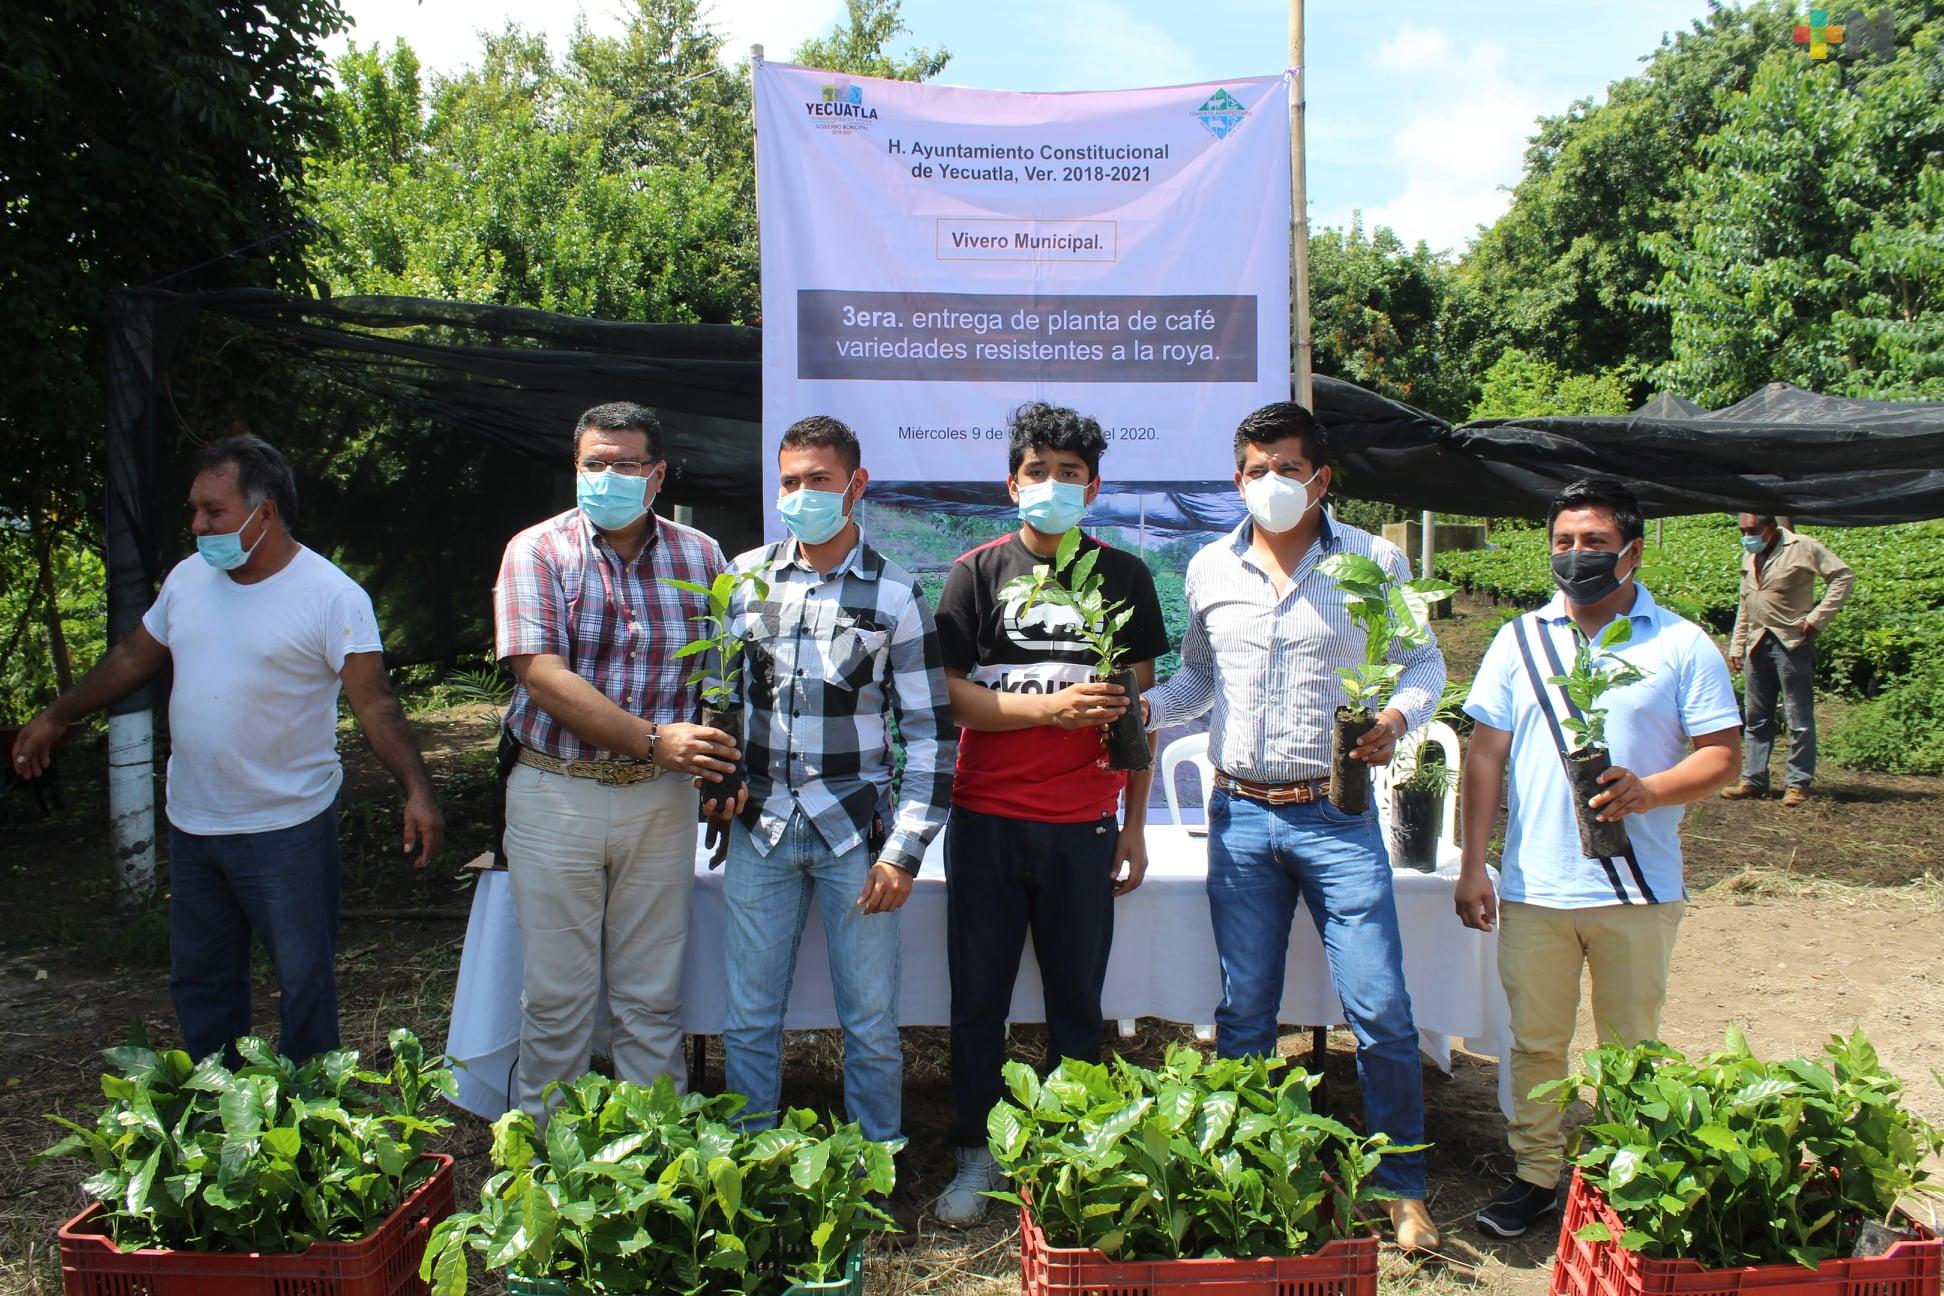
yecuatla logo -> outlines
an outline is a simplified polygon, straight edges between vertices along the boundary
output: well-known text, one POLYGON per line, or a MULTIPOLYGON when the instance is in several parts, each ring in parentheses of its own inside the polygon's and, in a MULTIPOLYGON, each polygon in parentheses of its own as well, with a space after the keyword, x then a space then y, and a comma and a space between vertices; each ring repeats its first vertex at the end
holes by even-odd
POLYGON ((866 104, 862 87, 850 81, 841 80, 821 86, 819 99, 806 101, 804 106, 811 117, 821 119, 816 124, 823 129, 850 130, 868 129, 868 123, 878 119, 878 110, 866 104))

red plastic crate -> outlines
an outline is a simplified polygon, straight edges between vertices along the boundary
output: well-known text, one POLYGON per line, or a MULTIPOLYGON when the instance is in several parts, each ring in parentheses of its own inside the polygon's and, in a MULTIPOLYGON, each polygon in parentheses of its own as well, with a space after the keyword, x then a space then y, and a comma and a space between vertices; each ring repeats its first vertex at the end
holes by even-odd
POLYGON ((1053 1248, 1027 1208, 1021 1210, 1021 1289, 1025 1296, 1175 1296, 1191 1292, 1198 1296, 1376 1296, 1379 1240, 1372 1234, 1332 1241, 1312 1255, 1281 1257, 1116 1261, 1093 1248, 1053 1248))
POLYGON ((452 1157, 429 1154, 438 1167, 372 1234, 352 1243, 316 1243, 302 1252, 282 1254, 153 1250, 120 1251, 107 1235, 101 1203, 94 1204, 57 1230, 65 1296, 423 1296, 427 1287, 416 1274, 431 1228, 455 1210, 455 1193, 452 1157))
POLYGON ((1591 1186, 1575 1171, 1565 1206, 1550 1287, 1551 1296, 1730 1296, 1739 1292, 1767 1296, 1937 1296, 1944 1267, 1944 1244, 1929 1230, 1906 1216, 1903 1224, 1916 1229, 1919 1239, 1894 1245, 1882 1255, 1859 1259, 1830 1259, 1813 1271, 1793 1263, 1710 1269, 1695 1260, 1647 1258, 1611 1242, 1584 1242, 1573 1235, 1588 1223, 1605 1222, 1617 1239, 1625 1227, 1597 1188, 1591 1186))

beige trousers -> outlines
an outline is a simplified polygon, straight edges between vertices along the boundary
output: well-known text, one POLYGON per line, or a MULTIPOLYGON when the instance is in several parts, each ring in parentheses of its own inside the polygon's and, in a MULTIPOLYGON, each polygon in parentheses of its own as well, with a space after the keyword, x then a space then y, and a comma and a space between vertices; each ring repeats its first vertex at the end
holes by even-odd
POLYGON ((543 1115, 542 1092, 549 1081, 574 1079, 588 1070, 598 994, 604 971, 612 1020, 612 1059, 617 1077, 646 1085, 665 1073, 683 1088, 681 982, 695 854, 698 795, 688 778, 669 774, 632 786, 612 787, 519 765, 509 774, 504 843, 524 951, 521 1040, 517 1074, 518 1105, 534 1117, 543 1115))
POLYGON ((1516 902, 1501 903, 1497 963, 1510 1006, 1512 1034, 1511 1068, 1514 1108, 1507 1132, 1518 1178, 1541 1187, 1556 1186, 1563 1161, 1562 1111, 1556 1104, 1529 1099, 1533 1087, 1565 1077, 1579 1009, 1582 965, 1591 970, 1593 1017, 1599 1040, 1629 1046, 1658 1036, 1672 953, 1686 902, 1557 909, 1516 902))

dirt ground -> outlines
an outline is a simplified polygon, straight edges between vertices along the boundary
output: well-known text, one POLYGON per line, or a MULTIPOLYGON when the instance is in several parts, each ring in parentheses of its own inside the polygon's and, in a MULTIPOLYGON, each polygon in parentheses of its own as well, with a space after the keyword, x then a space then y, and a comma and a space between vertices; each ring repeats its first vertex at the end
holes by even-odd
MULTIPOLYGON (((1692 904, 1680 937, 1665 1033, 1677 1047, 1705 1051, 1733 1022, 1765 1056, 1814 1052, 1829 1032, 1864 1028, 1923 1114, 1944 1122, 1944 1091, 1928 1078, 1944 1057, 1944 780, 1827 773, 1808 808, 1711 801, 1691 812, 1686 831, 1692 904)), ((27 1164, 58 1133, 42 1113, 76 1114, 99 1094, 96 1050, 117 1043, 138 1019, 158 1041, 174 1037, 166 984, 166 922, 160 910, 117 913, 106 861, 99 746, 80 741, 68 754, 60 808, 45 818, 17 789, 0 796, 0 1181, 0 1294, 60 1292, 53 1227, 81 1207, 79 1163, 27 1164)), ((434 1047, 443 1041, 470 893, 454 866, 486 845, 490 722, 482 711, 458 709, 415 716, 450 817, 449 850, 423 874, 398 860, 395 800, 355 739, 343 834, 346 856, 340 987, 345 1041, 378 1053, 387 1030, 406 1024, 434 1047)), ((1468 1226, 1506 1168, 1494 1062, 1459 1055, 1452 1075, 1425 1073, 1433 1212, 1447 1233, 1446 1256, 1414 1263, 1387 1252, 1386 1286, 1472 1287, 1524 1296, 1544 1290, 1555 1234, 1506 1243, 1488 1241, 1468 1226)), ((1016 1228, 996 1211, 984 1228, 953 1234, 926 1217, 912 1247, 871 1256, 867 1283, 873 1294, 997 1295, 1017 1289, 1016 1228)), ((901 1165, 907 1191, 929 1198, 949 1174, 945 1032, 908 1031, 906 1109, 912 1144, 901 1165)), ((827 1032, 792 1036, 787 1078, 789 1101, 826 1108, 838 1105, 838 1047, 827 1032)), ((485 1175, 486 1125, 459 1112, 444 1149, 459 1157, 462 1203, 485 1175)), ((1452 661, 1475 660, 1496 620, 1477 608, 1440 627, 1452 661)), ((1334 1109, 1357 1114, 1350 1037, 1334 1033, 1328 1069, 1334 1109)), ((1130 1051, 1152 1057, 1186 1028, 1147 1021, 1130 1051)), ((257 1016, 263 1033, 275 1035, 274 986, 260 960, 257 1016)), ((1023 1026, 1014 1037, 1022 1057, 1037 1053, 1040 1032, 1023 1026)), ((1305 1051, 1307 1035, 1287 1032, 1286 1051, 1305 1051)))

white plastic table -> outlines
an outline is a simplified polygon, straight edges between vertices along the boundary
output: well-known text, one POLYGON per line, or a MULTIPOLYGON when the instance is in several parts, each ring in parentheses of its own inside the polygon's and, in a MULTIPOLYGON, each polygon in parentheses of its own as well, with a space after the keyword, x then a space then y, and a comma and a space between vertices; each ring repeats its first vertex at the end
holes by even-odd
MULTIPOLYGON (((1107 1020, 1151 1017, 1182 1023, 1209 1022, 1220 997, 1220 978, 1205 894, 1206 838, 1169 824, 1148 828, 1150 866, 1142 887, 1116 901, 1114 941, 1102 997, 1107 1020)), ((1496 971, 1495 936, 1462 928, 1453 911, 1454 866, 1435 874, 1393 871, 1409 988, 1424 1053, 1448 1071, 1451 1044, 1504 1061, 1509 1035, 1507 1004, 1496 971)), ((508 1110, 520 1028, 521 938, 506 874, 486 870, 479 875, 456 990, 446 1052, 461 1064, 459 1105, 490 1120, 508 1110)), ((946 962, 944 850, 940 833, 898 915, 903 953, 900 1022, 909 1026, 949 1025, 950 999, 946 962)), ((689 1034, 720 1034, 725 1016, 722 874, 707 867, 700 831, 684 977, 683 1025, 689 1034)), ((1290 943, 1279 1021, 1293 1025, 1334 1025, 1344 1021, 1321 944, 1307 914, 1297 913, 1290 943)), ((813 901, 785 1022, 787 1029, 829 1028, 838 1025, 818 915, 813 901)), ((1042 987, 1029 941, 1015 991, 1010 1019, 1027 1023, 1043 1020, 1042 987)), ((1500 1101, 1510 1111, 1509 1074, 1501 1064, 1500 1101)))

